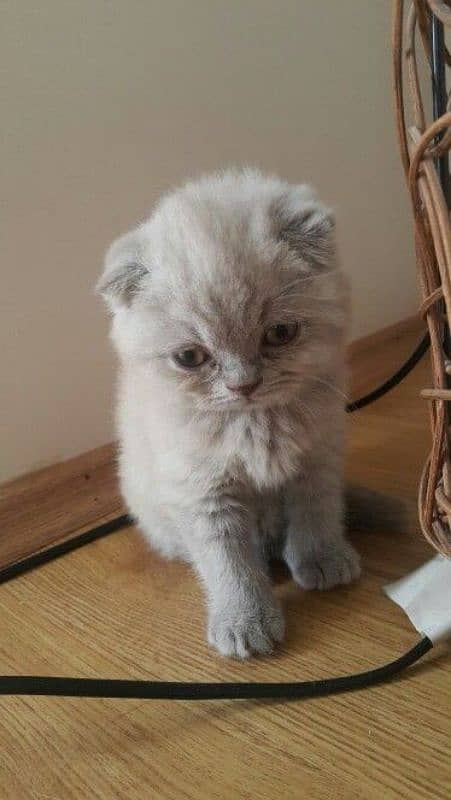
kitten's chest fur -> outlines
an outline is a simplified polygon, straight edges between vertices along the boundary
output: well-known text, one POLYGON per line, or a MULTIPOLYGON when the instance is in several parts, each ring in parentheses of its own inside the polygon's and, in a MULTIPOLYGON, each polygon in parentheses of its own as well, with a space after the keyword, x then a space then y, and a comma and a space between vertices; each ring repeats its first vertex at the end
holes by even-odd
POLYGON ((309 443, 299 417, 293 408, 255 410, 229 418, 218 435, 217 456, 223 459, 224 472, 229 475, 243 478, 258 489, 277 488, 298 473, 301 469, 303 456, 309 448, 309 443))

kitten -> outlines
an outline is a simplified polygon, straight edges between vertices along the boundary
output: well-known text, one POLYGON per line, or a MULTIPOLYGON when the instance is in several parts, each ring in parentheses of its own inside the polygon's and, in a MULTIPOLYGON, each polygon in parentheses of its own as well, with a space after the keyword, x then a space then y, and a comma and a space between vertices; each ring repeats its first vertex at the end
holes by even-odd
POLYGON ((99 288, 113 314, 112 337, 121 361, 118 404, 121 485, 126 502, 148 539, 164 556, 184 558, 193 565, 204 585, 208 603, 208 640, 221 654, 241 657, 270 651, 284 636, 284 619, 267 574, 268 557, 283 557, 297 583, 305 589, 324 589, 350 581, 359 575, 359 558, 343 534, 344 344, 348 314, 347 285, 337 263, 333 217, 306 185, 293 186, 250 169, 211 175, 189 184, 165 197, 148 220, 110 246, 99 288))

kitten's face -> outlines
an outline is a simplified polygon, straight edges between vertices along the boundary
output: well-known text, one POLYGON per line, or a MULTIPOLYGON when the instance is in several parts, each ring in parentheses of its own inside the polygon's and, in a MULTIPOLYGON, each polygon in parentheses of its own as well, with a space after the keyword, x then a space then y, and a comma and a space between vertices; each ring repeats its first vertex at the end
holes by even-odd
POLYGON ((167 381, 169 391, 183 392, 199 410, 221 410, 280 405, 289 401, 309 378, 320 377, 330 366, 331 358, 341 339, 333 313, 323 316, 329 302, 318 300, 323 281, 294 278, 289 274, 277 275, 270 285, 239 285, 233 281, 221 287, 222 295, 202 291, 202 287, 196 286, 197 298, 190 292, 173 300, 159 301, 161 310, 152 305, 135 311, 134 318, 142 332, 135 337, 139 357, 148 365, 148 369, 167 381))
POLYGON ((289 208, 289 188, 252 173, 252 178, 241 174, 197 184, 170 197, 139 231, 139 246, 132 240, 135 251, 131 261, 135 274, 131 285, 125 286, 123 272, 118 277, 114 259, 107 272, 110 284, 120 282, 121 299, 115 305, 114 339, 124 361, 136 360, 153 375, 200 411, 225 411, 284 405, 306 385, 328 373, 341 352, 346 317, 343 280, 335 265, 333 245, 313 238, 331 236, 324 209, 312 200, 304 187, 301 192, 302 211, 289 208))

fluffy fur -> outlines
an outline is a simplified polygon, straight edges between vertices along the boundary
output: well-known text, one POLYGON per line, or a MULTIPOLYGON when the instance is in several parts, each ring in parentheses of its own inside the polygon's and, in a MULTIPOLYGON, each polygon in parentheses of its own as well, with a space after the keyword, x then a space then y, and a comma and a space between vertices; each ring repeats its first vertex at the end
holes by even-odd
POLYGON ((284 620, 268 578, 267 561, 272 554, 284 559, 300 587, 325 589, 358 577, 359 559, 343 533, 344 342, 348 315, 347 286, 337 262, 332 215, 306 185, 294 186, 251 170, 219 173, 189 184, 165 197, 148 220, 113 244, 108 252, 99 288, 113 313, 112 337, 120 359, 117 423, 121 442, 120 475, 123 495, 149 541, 166 557, 180 557, 192 563, 204 584, 208 602, 208 639, 222 654, 242 657, 268 651, 283 637, 284 620), (174 356, 192 351, 209 355, 207 362, 194 369, 184 369, 174 356), (276 347, 268 343, 264 333, 280 325, 289 327, 291 340, 276 347))

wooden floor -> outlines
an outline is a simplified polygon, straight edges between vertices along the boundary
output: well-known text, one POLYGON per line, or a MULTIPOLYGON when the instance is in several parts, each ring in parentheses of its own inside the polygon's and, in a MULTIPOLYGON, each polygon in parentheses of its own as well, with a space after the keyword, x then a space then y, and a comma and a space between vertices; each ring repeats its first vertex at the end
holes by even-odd
MULTIPOLYGON (((330 800, 451 797, 451 649, 443 646, 395 682, 358 693, 305 702, 158 702, 25 698, 0 698, 0 800, 120 800, 244 798, 330 800)), ((432 555, 418 533, 415 515, 416 484, 429 443, 426 408, 418 393, 429 381, 426 361, 392 394, 350 419, 349 473, 354 480, 405 500, 411 517, 403 531, 384 530, 352 537, 363 556, 364 574, 358 585, 325 593, 303 593, 285 578, 276 586, 287 614, 287 639, 274 656, 245 663, 226 662, 205 646, 203 602, 198 584, 187 566, 164 562, 148 552, 136 530, 122 531, 0 588, 0 652, 2 673, 50 674, 185 680, 290 680, 314 678, 358 671, 386 662, 407 650, 418 637, 401 611, 382 595, 382 584, 409 571, 432 555)))

